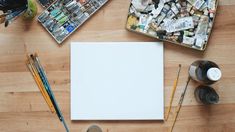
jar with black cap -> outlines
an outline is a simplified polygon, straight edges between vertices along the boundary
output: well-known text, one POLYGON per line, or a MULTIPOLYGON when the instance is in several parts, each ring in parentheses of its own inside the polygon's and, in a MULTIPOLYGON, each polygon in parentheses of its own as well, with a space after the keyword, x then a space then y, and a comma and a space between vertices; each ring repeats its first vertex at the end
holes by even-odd
POLYGON ((221 70, 220 70, 219 66, 215 63, 211 61, 205 60, 200 60, 193 62, 189 68, 189 74, 192 79, 200 83, 201 84, 210 85, 220 80, 222 76, 221 70))
POLYGON ((219 99, 219 96, 214 89, 208 86, 205 86, 202 85, 198 86, 195 90, 194 95, 195 93, 195 97, 197 101, 202 103, 205 104, 214 104, 218 103, 219 99))

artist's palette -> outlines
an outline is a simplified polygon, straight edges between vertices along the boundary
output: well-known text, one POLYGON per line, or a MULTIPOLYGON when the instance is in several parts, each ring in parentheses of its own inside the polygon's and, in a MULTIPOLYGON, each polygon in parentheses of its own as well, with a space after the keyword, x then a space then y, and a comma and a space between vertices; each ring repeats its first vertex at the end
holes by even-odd
POLYGON ((61 44, 65 39, 77 29, 86 21, 97 11, 106 3, 109 1, 107 0, 57 0, 57 1, 48 7, 38 18, 38 20, 57 42, 57 43, 61 44))
POLYGON ((215 18, 217 6, 218 4, 218 0, 132 0, 129 10, 126 27, 128 30, 136 32, 165 41, 195 49, 200 50, 205 50, 207 44, 210 36, 215 18))

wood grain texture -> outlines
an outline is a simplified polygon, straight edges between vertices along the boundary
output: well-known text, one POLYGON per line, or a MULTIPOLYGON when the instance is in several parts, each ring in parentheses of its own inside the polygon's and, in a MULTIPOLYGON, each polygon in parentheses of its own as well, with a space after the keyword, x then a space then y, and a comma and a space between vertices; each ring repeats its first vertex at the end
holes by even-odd
MULTIPOLYGON (((59 105, 72 132, 86 132, 86 129, 92 124, 98 124, 106 132, 167 132, 173 121, 173 113, 187 80, 187 71, 190 64, 197 59, 209 59, 216 62, 220 65, 223 72, 223 77, 221 81, 213 85, 220 96, 220 101, 218 105, 208 106, 204 106, 196 102, 193 94, 195 86, 199 85, 191 81, 178 119, 175 128, 175 132, 235 132, 235 80, 235 36, 235 0, 221 0, 220 3, 217 16, 209 44, 205 52, 196 51, 168 43, 164 43, 165 49, 165 104, 168 105, 171 90, 179 64, 183 66, 173 104, 173 109, 170 115, 168 122, 154 121, 70 121, 70 42, 75 41, 100 41, 104 42, 113 41, 157 41, 157 40, 127 31, 124 29, 130 1, 122 0, 111 0, 104 7, 62 44, 64 45, 59 47, 52 38, 36 20, 30 21, 26 21, 19 19, 14 22, 7 28, 0 26, 0 123, 0 132, 30 132, 34 131, 51 132, 62 132, 65 130, 56 115, 51 113, 25 64, 26 57, 25 56, 24 43, 27 47, 29 53, 38 52, 41 62, 45 69, 59 105)), ((39 14, 42 10, 39 5, 39 14)))

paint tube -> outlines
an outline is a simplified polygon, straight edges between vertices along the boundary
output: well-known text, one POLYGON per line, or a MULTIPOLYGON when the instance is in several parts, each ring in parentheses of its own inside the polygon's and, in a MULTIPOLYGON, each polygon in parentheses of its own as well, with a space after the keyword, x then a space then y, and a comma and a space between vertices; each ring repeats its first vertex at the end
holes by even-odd
POLYGON ((176 20, 172 20, 168 22, 165 26, 167 32, 173 32, 189 29, 194 28, 193 18, 191 17, 183 17, 185 18, 180 18, 176 20))

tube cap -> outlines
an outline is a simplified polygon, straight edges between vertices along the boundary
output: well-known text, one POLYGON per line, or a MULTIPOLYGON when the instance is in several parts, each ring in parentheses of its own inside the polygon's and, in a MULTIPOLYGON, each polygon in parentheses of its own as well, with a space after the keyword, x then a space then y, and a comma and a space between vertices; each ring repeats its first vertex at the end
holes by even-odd
POLYGON ((212 81, 217 81, 221 79, 222 75, 221 70, 218 68, 213 67, 215 68, 210 68, 207 72, 207 77, 212 81))

